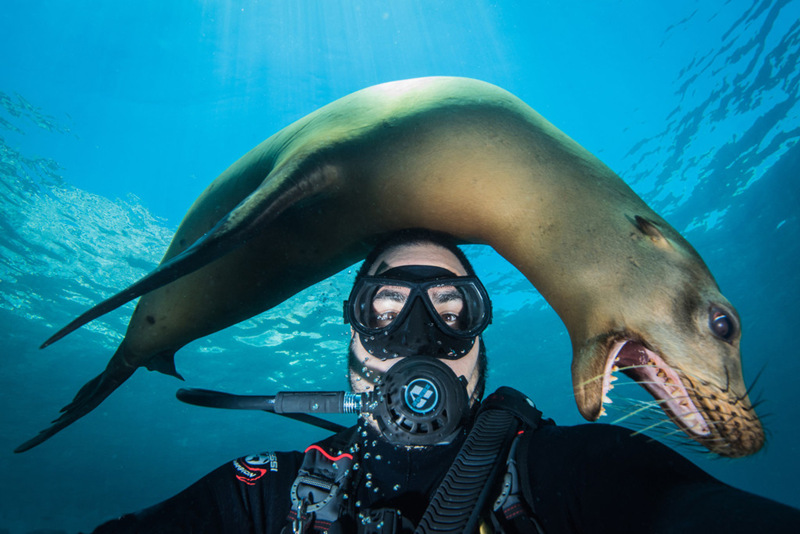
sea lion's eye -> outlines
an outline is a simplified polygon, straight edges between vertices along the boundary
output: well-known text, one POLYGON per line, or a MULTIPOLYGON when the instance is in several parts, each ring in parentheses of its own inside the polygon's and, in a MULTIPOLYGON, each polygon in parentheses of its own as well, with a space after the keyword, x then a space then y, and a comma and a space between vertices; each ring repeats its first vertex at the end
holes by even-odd
POLYGON ((735 331, 735 325, 727 313, 718 308, 713 308, 710 310, 709 321, 709 326, 713 334, 722 340, 729 341, 734 337, 735 331))

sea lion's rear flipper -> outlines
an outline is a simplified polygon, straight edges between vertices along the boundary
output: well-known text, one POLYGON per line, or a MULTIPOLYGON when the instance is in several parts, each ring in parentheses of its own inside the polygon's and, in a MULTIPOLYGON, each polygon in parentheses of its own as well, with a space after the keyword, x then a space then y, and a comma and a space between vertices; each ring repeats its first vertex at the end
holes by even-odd
POLYGON ((169 351, 157 355, 148 360, 144 367, 151 371, 156 371, 183 380, 184 379, 177 370, 174 361, 175 352, 169 351))
POLYGON ((128 379, 137 368, 126 363, 123 357, 124 348, 124 342, 117 350, 104 371, 82 387, 71 403, 61 409, 62 415, 52 422, 51 426, 43 430, 36 436, 16 448, 14 452, 19 453, 24 452, 40 444, 88 413, 95 408, 118 387, 128 379))

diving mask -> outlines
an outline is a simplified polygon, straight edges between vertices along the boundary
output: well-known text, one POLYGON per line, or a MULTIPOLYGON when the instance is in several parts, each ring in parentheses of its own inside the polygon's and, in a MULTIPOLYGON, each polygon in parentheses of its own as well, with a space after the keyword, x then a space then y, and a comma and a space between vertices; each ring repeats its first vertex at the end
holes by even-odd
POLYGON ((354 286, 344 308, 344 318, 360 336, 365 349, 374 356, 384 359, 424 354, 446 359, 458 359, 470 352, 476 337, 491 323, 491 304, 488 294, 478 278, 471 276, 459 276, 441 267, 413 265, 392 268, 377 276, 363 276, 354 286))

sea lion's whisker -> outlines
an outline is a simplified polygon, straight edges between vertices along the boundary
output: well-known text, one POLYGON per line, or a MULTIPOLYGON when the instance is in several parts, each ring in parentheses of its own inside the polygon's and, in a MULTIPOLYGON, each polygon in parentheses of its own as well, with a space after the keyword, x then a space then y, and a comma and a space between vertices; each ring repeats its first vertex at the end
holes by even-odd
POLYGON ((631 434, 633 436, 641 434, 657 427, 665 424, 671 422, 669 419, 664 419, 664 420, 656 422, 649 426, 636 431, 631 434))
MULTIPOLYGON (((685 431, 699 425, 701 421, 696 421, 683 427, 679 425, 668 428, 671 420, 660 407, 667 399, 653 400, 645 400, 623 397, 618 399, 618 403, 606 407, 614 410, 623 411, 630 407, 634 407, 634 411, 621 415, 610 424, 621 424, 632 431, 631 435, 644 435, 651 441, 659 441, 676 448, 681 448, 698 453, 707 453, 713 456, 718 456, 730 448, 727 444, 727 440, 716 431, 709 436, 704 436, 701 442, 690 439, 685 431), (717 452, 709 452, 706 448, 710 445, 715 445, 717 452)), ((732 420, 736 418, 738 414, 726 414, 723 420, 711 421, 705 421, 710 428, 722 428, 732 420)))
POLYGON ((767 363, 764 363, 759 370, 756 375, 752 382, 747 388, 743 397, 737 397, 737 402, 740 401, 749 396, 753 389, 757 384, 766 368, 767 363))
POLYGON ((582 388, 592 383, 603 379, 605 375, 604 374, 600 374, 578 383, 577 386, 578 388, 582 388))
POLYGON ((617 424, 642 412, 649 410, 655 406, 658 406, 659 404, 656 400, 651 403, 646 404, 635 410, 611 422, 610 424, 617 424))
MULTIPOLYGON (((746 407, 744 411, 751 411, 765 403, 765 399, 758 397, 760 398, 756 398, 752 403, 750 407, 746 407)), ((763 413, 760 417, 764 417, 768 414, 767 413, 763 413)))

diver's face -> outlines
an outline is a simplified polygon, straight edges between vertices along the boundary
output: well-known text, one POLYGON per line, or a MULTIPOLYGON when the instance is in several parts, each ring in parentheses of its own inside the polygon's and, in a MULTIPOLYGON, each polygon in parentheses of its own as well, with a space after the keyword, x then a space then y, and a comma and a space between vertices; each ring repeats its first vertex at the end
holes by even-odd
MULTIPOLYGON (((448 250, 432 243, 406 245, 391 249, 377 258, 372 269, 367 274, 378 275, 392 268, 411 265, 422 265, 440 267, 448 270, 459 276, 467 276, 467 272, 456 256, 448 250)), ((382 360, 369 354, 361 342, 360 335, 351 328, 350 359, 349 363, 351 388, 356 394, 372 390, 377 379, 390 368, 403 358, 398 358, 382 360)), ((470 400, 474 401, 473 396, 480 377, 479 360, 479 338, 477 335, 472 349, 462 358, 455 360, 441 359, 459 377, 464 376, 468 381, 467 390, 470 400)))

